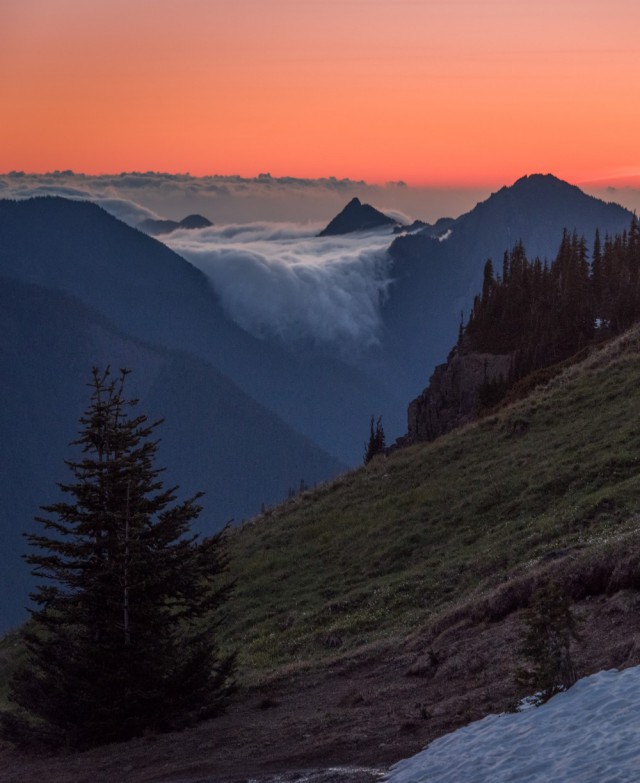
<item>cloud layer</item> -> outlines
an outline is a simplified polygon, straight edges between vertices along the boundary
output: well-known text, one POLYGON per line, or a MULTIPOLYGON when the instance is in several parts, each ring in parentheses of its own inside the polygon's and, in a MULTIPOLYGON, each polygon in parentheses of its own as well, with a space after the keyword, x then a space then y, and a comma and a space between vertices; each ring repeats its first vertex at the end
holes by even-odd
MULTIPOLYGON (((158 238, 207 274, 227 313, 242 327, 256 336, 277 338, 291 344, 312 341, 336 347, 346 355, 375 344, 380 336, 380 305, 388 292, 390 261, 386 251, 394 237, 388 230, 341 237, 317 238, 316 233, 355 195, 382 208, 409 189, 400 183, 381 188, 347 180, 307 180, 261 176, 250 180, 237 177, 201 177, 148 173, 93 177, 67 172, 56 172, 46 175, 9 174, 0 177, 0 197, 24 198, 37 195, 52 195, 91 200, 131 226, 137 226, 145 217, 180 218, 197 211, 216 222, 208 229, 178 231, 158 238)), ((414 214, 397 208, 384 210, 398 219, 409 222, 414 214)))
POLYGON ((310 341, 333 344, 346 354, 375 344, 379 338, 380 306, 388 290, 390 259, 386 251, 393 237, 388 231, 337 237, 319 238, 314 235, 322 226, 258 223, 217 227, 196 231, 179 231, 165 238, 167 244, 208 275, 226 310, 237 323, 257 337, 278 337, 289 344, 310 341))
POLYGON ((135 213, 129 213, 120 202, 130 202, 140 209, 140 219, 149 215, 180 220, 188 213, 200 212, 216 224, 239 223, 261 221, 329 221, 354 195, 381 210, 392 214, 398 211, 412 219, 416 218, 432 222, 443 216, 455 216, 473 207, 477 202, 489 195, 488 189, 424 189, 408 187, 402 181, 375 186, 359 181, 332 178, 310 179, 279 177, 263 174, 253 178, 220 175, 193 177, 187 174, 167 174, 153 172, 92 176, 63 171, 46 174, 28 174, 17 172, 0 175, 0 197, 22 198, 32 195, 50 194, 89 199, 103 205, 119 218, 133 222, 137 220, 135 213))

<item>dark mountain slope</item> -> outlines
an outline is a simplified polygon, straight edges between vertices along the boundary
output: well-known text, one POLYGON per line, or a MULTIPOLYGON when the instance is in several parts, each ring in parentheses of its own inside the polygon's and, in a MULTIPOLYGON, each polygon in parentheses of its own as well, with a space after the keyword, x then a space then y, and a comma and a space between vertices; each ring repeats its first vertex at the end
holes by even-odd
POLYGON ((135 337, 157 344, 189 352, 211 363, 246 392, 342 461, 353 464, 361 460, 362 442, 371 411, 401 410, 406 402, 363 373, 311 348, 294 354, 277 344, 260 341, 242 330, 225 315, 205 275, 161 243, 126 225, 91 203, 52 198, 40 198, 17 202, 0 200, 0 274, 66 291, 106 316, 114 325, 135 337))
POLYGON ((512 187, 505 187, 448 225, 447 239, 435 238, 424 232, 398 237, 391 246, 390 252, 394 260, 393 275, 395 281, 384 309, 385 343, 379 357, 381 365, 390 367, 402 389, 412 397, 423 387, 434 366, 444 360, 450 348, 456 341, 461 311, 469 312, 475 292, 481 288, 484 262, 491 257, 497 273, 501 269, 503 254, 522 239, 528 257, 555 258, 564 228, 584 235, 590 245, 597 227, 602 235, 620 233, 629 227, 633 215, 618 205, 606 203, 585 194, 577 188, 550 175, 533 175, 519 179, 512 187))
POLYGON ((141 398, 141 409, 152 418, 166 417, 161 429, 160 464, 167 466, 166 482, 180 484, 184 497, 200 489, 206 492, 204 512, 199 521, 201 531, 212 532, 233 517, 237 520, 257 512, 263 502, 270 504, 286 497, 289 487, 298 487, 302 477, 309 485, 341 471, 342 466, 275 417, 209 365, 189 355, 141 343, 114 329, 106 320, 66 294, 0 276, 0 373, 2 380, 0 415, 0 488, 4 511, 0 521, 0 631, 22 619, 27 598, 28 569, 17 556, 22 549, 22 531, 35 529, 32 520, 40 505, 55 499, 55 482, 69 478, 62 460, 70 456, 69 442, 76 436, 78 417, 87 405, 91 366, 132 367, 131 392, 141 398))

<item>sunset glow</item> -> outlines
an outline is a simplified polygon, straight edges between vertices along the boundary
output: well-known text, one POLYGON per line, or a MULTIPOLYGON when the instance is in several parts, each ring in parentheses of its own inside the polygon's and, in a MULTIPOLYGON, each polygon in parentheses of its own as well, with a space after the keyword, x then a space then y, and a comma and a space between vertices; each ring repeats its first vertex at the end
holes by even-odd
POLYGON ((163 0, 5 0, 0 11, 0 171, 72 169, 88 173, 145 170, 253 176, 263 171, 298 177, 338 176, 377 182, 400 179, 415 185, 505 184, 528 172, 547 171, 574 182, 637 183, 640 179, 640 104, 638 100, 640 4, 635 0, 486 0, 233 0, 183 0, 179 3, 163 0))

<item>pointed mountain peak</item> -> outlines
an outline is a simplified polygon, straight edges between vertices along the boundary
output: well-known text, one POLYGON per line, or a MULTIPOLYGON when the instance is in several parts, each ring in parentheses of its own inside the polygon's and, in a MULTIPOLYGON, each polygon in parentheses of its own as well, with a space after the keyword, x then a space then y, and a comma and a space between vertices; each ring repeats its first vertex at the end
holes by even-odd
POLYGON ((358 231, 365 231, 380 227, 397 225, 398 221, 386 215, 368 204, 362 204, 358 198, 354 197, 337 216, 333 218, 330 222, 318 235, 319 237, 341 235, 358 231))

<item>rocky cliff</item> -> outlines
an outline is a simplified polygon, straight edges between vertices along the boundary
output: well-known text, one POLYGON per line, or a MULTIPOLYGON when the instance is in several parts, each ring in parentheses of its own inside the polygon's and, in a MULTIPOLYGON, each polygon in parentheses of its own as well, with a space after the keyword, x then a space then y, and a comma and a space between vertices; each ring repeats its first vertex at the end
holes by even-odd
POLYGON ((508 377, 512 362, 511 354, 499 355, 481 353, 467 352, 456 346, 449 355, 447 363, 438 365, 430 379, 428 387, 415 399, 410 403, 408 410, 408 431, 405 441, 409 443, 434 439, 439 436, 475 419, 478 412, 481 390, 489 384, 496 383, 508 377))

